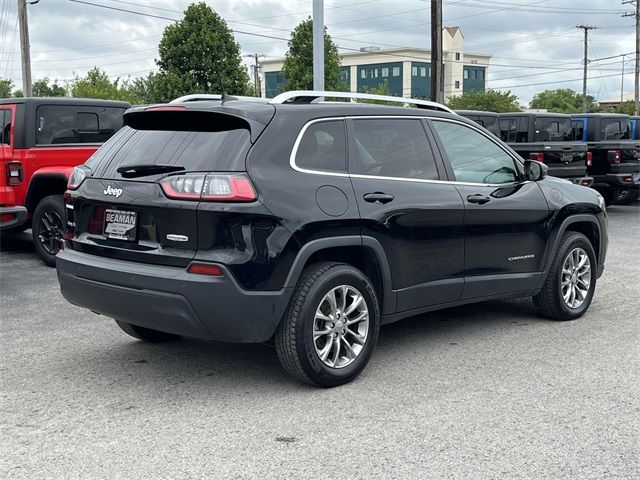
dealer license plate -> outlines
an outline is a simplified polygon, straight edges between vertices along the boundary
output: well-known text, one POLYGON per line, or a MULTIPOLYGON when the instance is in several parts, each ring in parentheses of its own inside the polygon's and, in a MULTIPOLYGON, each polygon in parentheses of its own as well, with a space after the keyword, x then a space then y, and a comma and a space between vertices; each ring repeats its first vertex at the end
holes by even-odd
POLYGON ((131 241, 136 241, 137 212, 110 209, 106 209, 104 220, 104 235, 110 238, 131 241))

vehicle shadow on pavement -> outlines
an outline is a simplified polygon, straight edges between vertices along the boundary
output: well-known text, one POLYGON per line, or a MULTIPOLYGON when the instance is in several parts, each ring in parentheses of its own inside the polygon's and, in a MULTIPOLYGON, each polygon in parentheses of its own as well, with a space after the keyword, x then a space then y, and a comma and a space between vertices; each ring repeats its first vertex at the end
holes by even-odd
POLYGON ((0 251, 8 253, 24 253, 35 252, 32 240, 31 230, 27 230, 26 232, 20 233, 6 233, 4 232, 0 233, 0 251))
MULTIPOLYGON (((244 391, 265 388, 306 389, 310 388, 290 379, 280 365, 274 348, 263 344, 226 344, 193 339, 183 339, 175 342, 156 344, 138 342, 115 330, 115 336, 109 335, 110 348, 84 349, 82 354, 67 358, 75 367, 61 365, 62 368, 78 368, 91 373, 87 380, 92 382, 99 378, 126 395, 127 388, 148 388, 151 392, 159 388, 171 390, 171 386, 196 389, 199 393, 216 391, 223 387, 227 391, 244 391)), ((490 301, 473 305, 453 308, 414 317, 382 327, 372 363, 381 366, 396 362, 409 363, 413 361, 409 352, 414 351, 425 352, 466 341, 471 336, 493 335, 496 330, 506 330, 545 321, 536 315, 536 311, 530 299, 490 301)), ((370 374, 371 365, 360 378, 376 381, 370 374)), ((76 377, 75 382, 83 381, 76 377)))

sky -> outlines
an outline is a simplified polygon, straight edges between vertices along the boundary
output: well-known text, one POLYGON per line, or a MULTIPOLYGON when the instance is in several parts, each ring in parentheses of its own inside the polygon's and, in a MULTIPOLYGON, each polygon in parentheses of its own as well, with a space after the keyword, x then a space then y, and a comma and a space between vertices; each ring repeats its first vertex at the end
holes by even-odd
MULTIPOLYGON (((624 58, 624 91, 633 91, 635 38, 634 17, 621 16, 632 7, 622 4, 622 0, 444 0, 444 26, 460 26, 465 40, 465 51, 492 55, 487 87, 511 91, 525 104, 536 92, 549 88, 569 88, 582 91, 583 32, 574 27, 579 24, 589 24, 599 28, 590 32, 588 93, 602 100, 620 96, 624 58)), ((156 17, 180 18, 189 0, 41 0, 36 4, 28 6, 33 80, 45 77, 60 82, 68 81, 97 65, 114 78, 143 76, 156 69, 157 47, 164 28, 171 20, 156 17), (110 9, 87 5, 84 1, 106 6, 110 9), (117 9, 145 13, 146 17, 117 9)), ((325 0, 325 23, 328 32, 342 50, 374 46, 382 48, 405 47, 430 48, 430 0, 325 0)), ((244 55, 259 53, 270 58, 284 56, 290 31, 311 13, 313 0, 206 0, 208 4, 222 16, 233 30, 244 55)), ((0 78, 10 78, 21 89, 21 79, 16 0, 0 0, 0 78)))

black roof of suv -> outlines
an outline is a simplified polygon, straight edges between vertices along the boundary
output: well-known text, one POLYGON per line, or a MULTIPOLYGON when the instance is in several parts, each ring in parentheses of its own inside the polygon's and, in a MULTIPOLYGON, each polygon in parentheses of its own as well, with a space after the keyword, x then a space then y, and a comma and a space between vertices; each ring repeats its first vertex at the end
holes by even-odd
MULTIPOLYGON (((68 231, 56 264, 62 293, 69 301, 115 319, 124 332, 143 340, 160 341, 183 335, 229 342, 261 342, 273 339, 284 368, 294 377, 316 385, 331 386, 351 381, 368 364, 381 325, 429 310, 505 296, 534 296, 543 314, 556 319, 578 318, 587 310, 605 262, 607 239, 604 203, 595 191, 547 176, 544 164, 522 160, 500 140, 464 117, 438 110, 351 103, 285 103, 276 99, 270 102, 226 101, 197 101, 130 109, 125 116, 125 126, 73 175, 67 195, 68 231), (561 268, 567 261, 576 267, 567 278, 561 268)), ((307 100, 319 97, 310 91, 307 100)))

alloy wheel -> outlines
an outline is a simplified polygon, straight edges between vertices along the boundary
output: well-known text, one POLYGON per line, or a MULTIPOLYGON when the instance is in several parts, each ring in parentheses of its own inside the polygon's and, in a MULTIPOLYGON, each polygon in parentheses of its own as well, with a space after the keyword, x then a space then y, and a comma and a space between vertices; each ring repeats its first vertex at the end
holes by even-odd
POLYGON ((45 210, 40 219, 40 228, 38 234, 38 238, 44 250, 51 255, 56 255, 60 248, 60 242, 63 237, 64 222, 58 213, 53 210, 45 210))
POLYGON ((366 343, 369 332, 369 311, 363 295, 354 287, 347 285, 341 285, 334 288, 324 296, 316 311, 313 327, 313 341, 316 353, 322 362, 327 366, 333 368, 342 368, 352 363, 362 351, 366 343))
POLYGON ((565 303, 569 308, 574 309, 579 308, 585 300, 588 294, 591 282, 591 267, 589 257, 584 249, 578 247, 570 251, 563 263, 561 278, 561 289, 563 298, 565 303))

